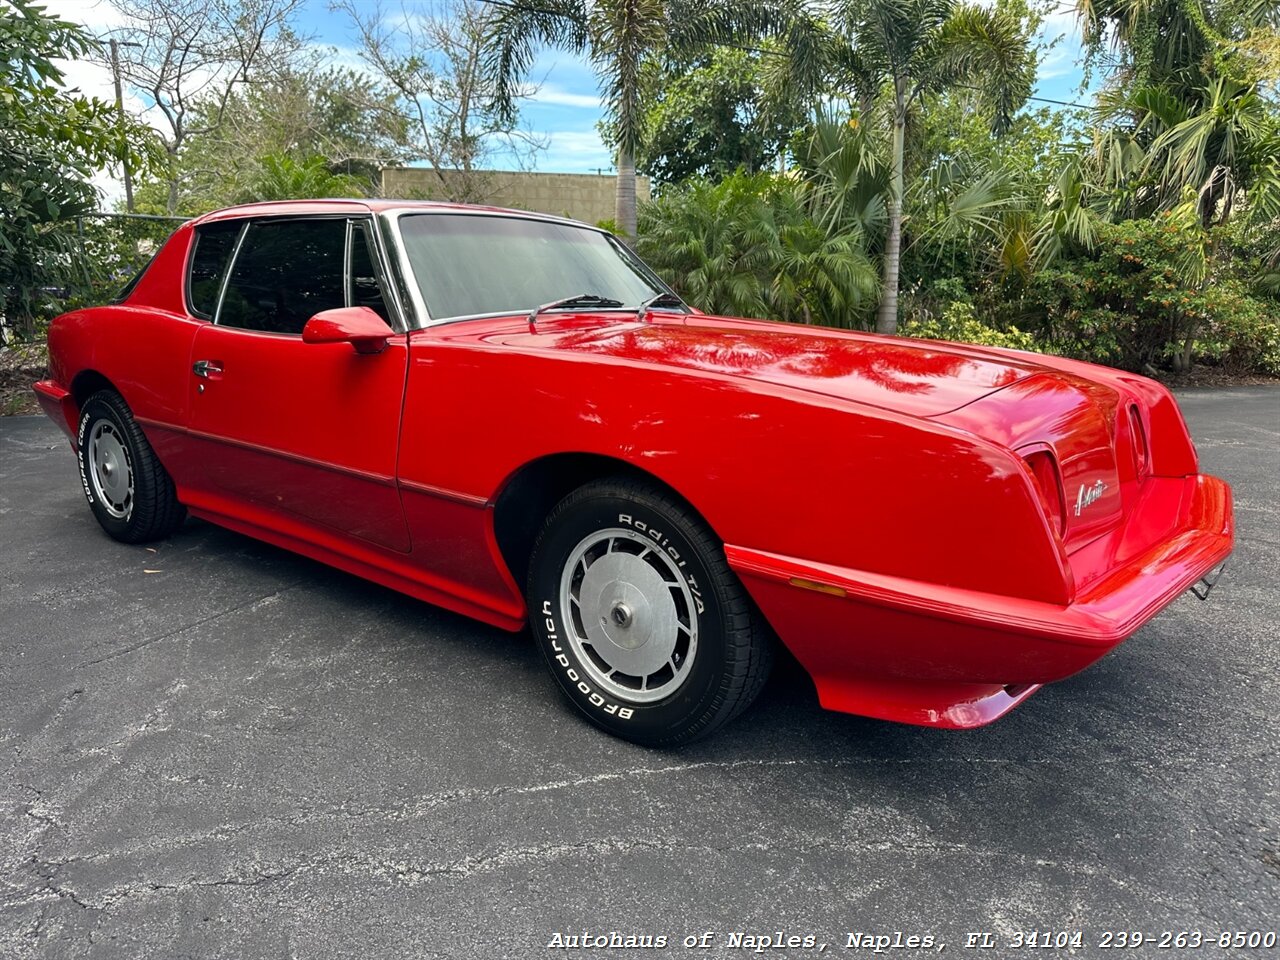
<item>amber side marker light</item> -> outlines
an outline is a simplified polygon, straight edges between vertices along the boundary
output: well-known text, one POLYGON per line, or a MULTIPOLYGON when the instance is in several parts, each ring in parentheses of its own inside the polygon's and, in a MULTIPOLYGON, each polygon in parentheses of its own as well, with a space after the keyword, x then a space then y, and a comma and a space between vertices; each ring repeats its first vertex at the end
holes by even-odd
POLYGON ((847 593, 845 589, 838 586, 816 582, 811 580, 795 577, 789 578, 789 584, 795 587, 842 598, 846 597, 847 593))

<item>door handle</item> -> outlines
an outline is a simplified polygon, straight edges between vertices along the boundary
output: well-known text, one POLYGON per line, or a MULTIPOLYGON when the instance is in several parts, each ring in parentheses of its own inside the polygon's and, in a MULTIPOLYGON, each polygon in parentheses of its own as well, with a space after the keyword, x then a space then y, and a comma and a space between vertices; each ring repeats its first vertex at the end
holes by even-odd
POLYGON ((208 360, 198 360, 193 365, 193 373, 200 377, 209 378, 218 376, 223 372, 223 368, 219 362, 208 360))

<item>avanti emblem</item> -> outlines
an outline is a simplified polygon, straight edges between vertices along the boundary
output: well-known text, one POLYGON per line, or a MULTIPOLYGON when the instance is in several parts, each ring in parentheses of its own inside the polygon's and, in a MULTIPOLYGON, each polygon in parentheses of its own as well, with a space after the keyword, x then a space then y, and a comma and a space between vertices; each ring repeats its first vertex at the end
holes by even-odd
POLYGON ((1080 485, 1074 511, 1075 516, 1080 516, 1083 510, 1101 498, 1108 486, 1103 481, 1097 480, 1092 486, 1080 485))

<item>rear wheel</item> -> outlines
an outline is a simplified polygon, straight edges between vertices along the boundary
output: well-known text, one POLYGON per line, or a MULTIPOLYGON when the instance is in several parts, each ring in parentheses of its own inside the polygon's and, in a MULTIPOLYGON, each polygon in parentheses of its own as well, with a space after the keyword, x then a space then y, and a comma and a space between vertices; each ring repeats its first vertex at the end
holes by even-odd
POLYGON ((169 536, 185 520, 185 508, 177 501, 172 480, 159 461, 123 399, 115 391, 103 390, 92 395, 82 406, 77 435, 77 449, 82 485, 91 510, 105 531, 115 539, 128 543, 141 543, 169 536))
POLYGON ((762 688, 773 657, 770 634, 726 561, 721 544, 690 508, 656 486, 626 478, 589 483, 564 499, 548 517, 532 554, 528 592, 533 630, 552 673, 564 693, 595 724, 622 738, 653 745, 677 745, 712 733, 746 708, 762 688))

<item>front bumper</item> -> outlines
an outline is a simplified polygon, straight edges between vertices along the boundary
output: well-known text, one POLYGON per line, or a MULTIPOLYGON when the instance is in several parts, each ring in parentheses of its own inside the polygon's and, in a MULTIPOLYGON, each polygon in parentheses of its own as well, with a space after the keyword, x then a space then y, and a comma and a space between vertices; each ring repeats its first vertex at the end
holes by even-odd
POLYGON ((1230 487, 1216 477, 1198 476, 1147 480, 1150 494, 1123 527, 1100 547, 1110 564, 1104 573, 1092 577, 1066 606, 843 568, 727 545, 728 560, 784 643, 812 676, 825 708, 904 722, 947 727, 974 727, 993 721, 1025 699, 1038 685, 1068 677, 1101 658, 1194 584, 1223 563, 1232 550, 1234 538, 1230 487), (1152 542, 1152 529, 1162 531, 1152 542))

